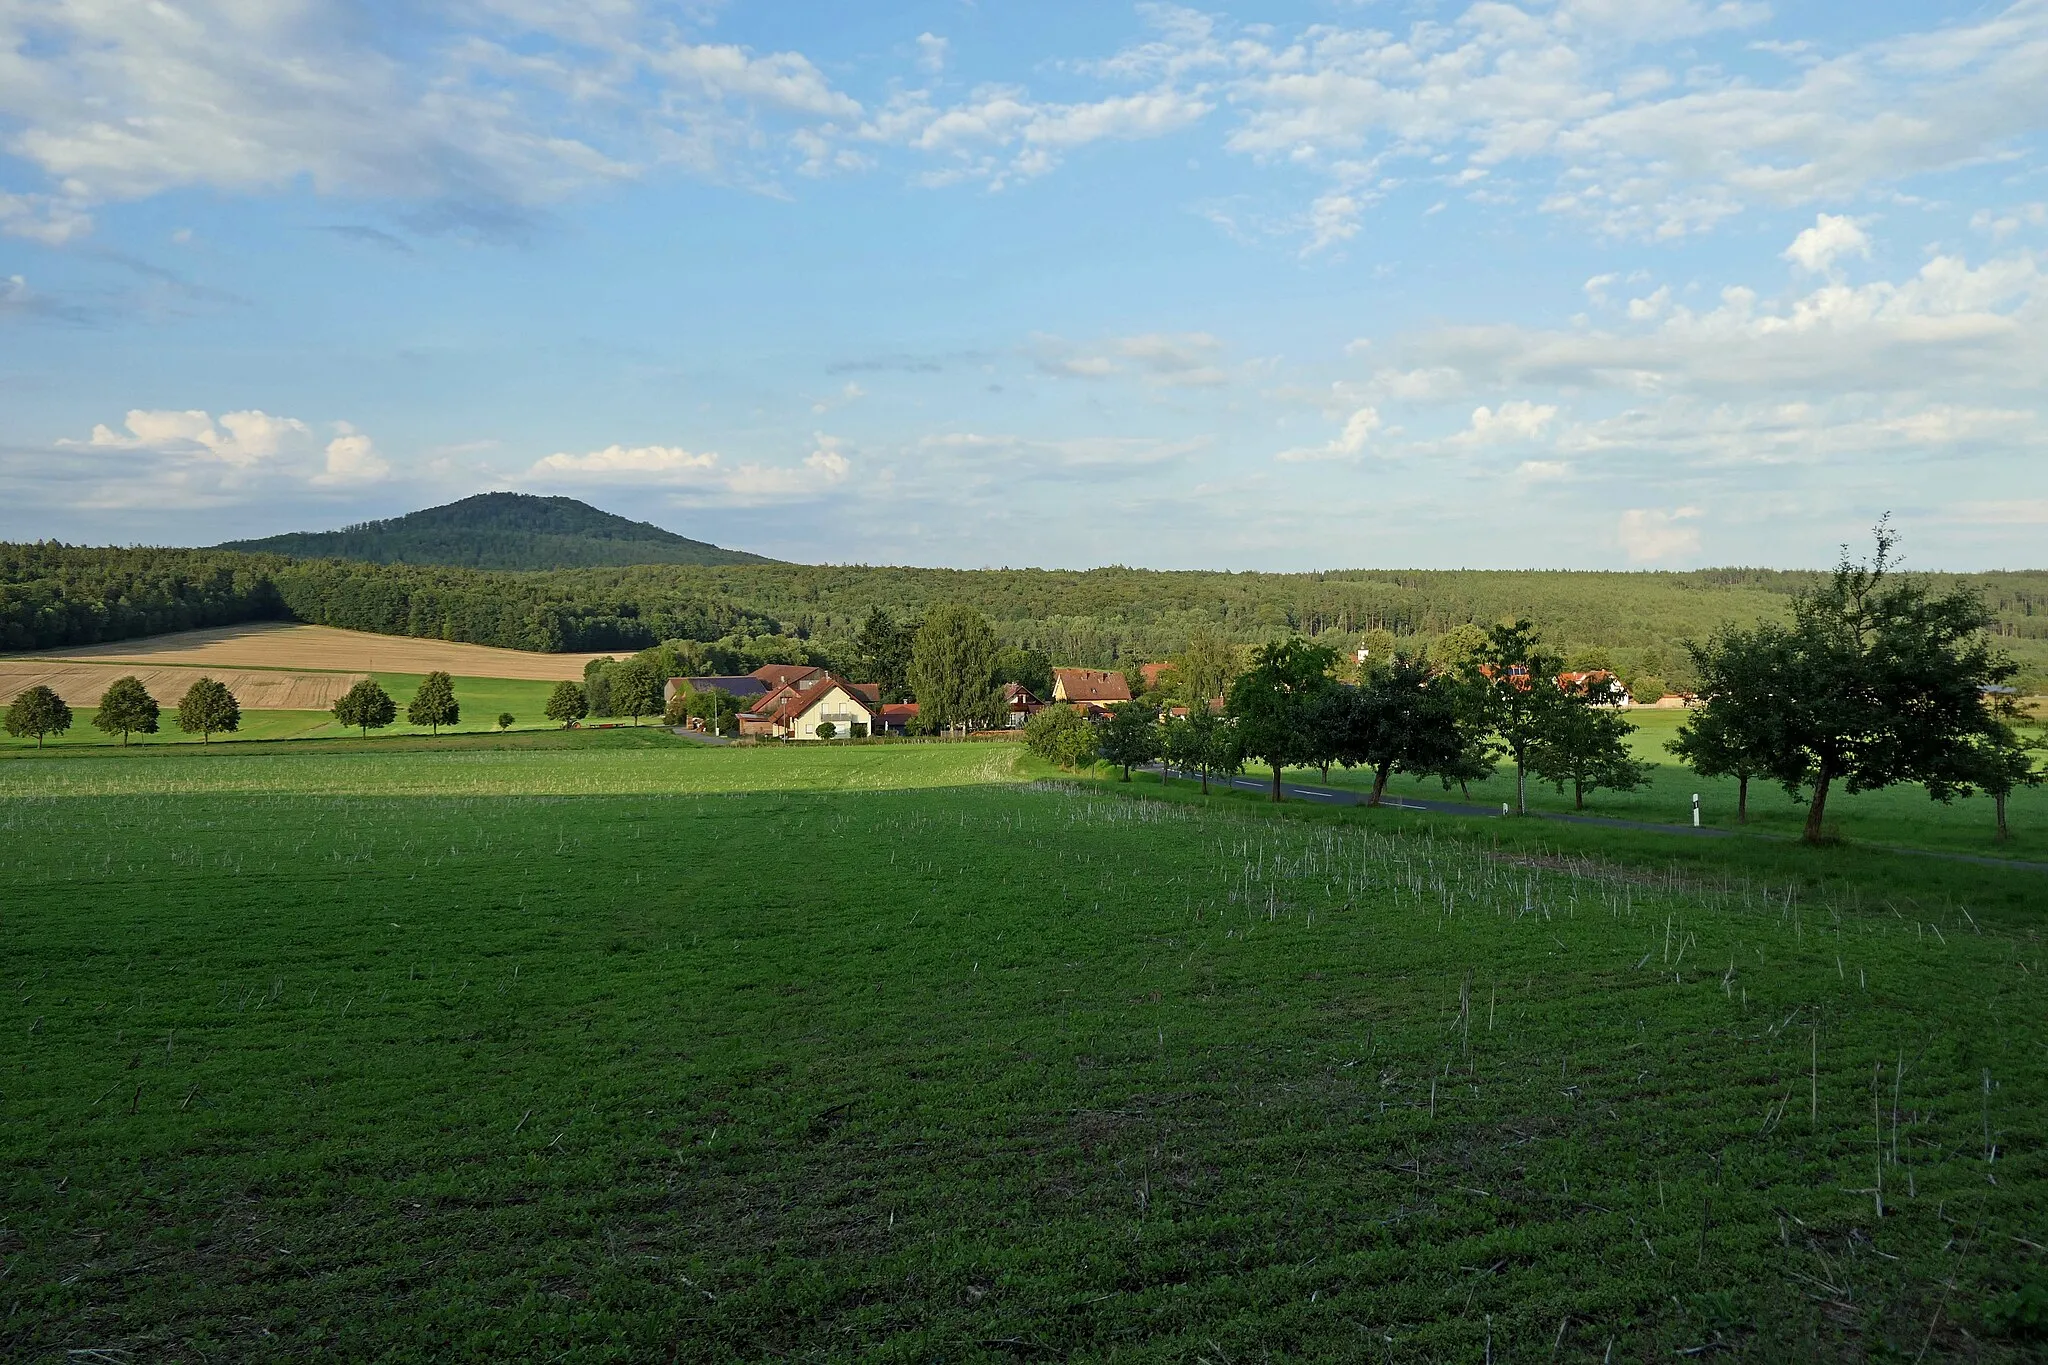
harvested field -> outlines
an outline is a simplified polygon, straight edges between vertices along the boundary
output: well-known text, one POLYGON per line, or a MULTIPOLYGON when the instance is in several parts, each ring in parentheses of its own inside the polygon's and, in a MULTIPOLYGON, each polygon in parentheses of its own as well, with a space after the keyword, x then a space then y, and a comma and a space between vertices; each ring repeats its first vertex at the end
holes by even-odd
POLYGON ((163 667, 230 667, 401 673, 445 671, 458 676, 548 681, 581 678, 585 663, 601 654, 544 654, 462 643, 382 635, 313 625, 265 622, 198 630, 90 646, 78 646, 9 657, 17 661, 87 660, 139 663, 163 667))
POLYGON ((108 686, 118 678, 134 674, 163 709, 172 709, 196 679, 208 675, 228 687, 244 710, 326 710, 356 682, 369 676, 364 673, 141 667, 116 663, 82 663, 51 659, 0 659, 0 698, 10 699, 33 685, 49 686, 72 707, 95 707, 108 686))

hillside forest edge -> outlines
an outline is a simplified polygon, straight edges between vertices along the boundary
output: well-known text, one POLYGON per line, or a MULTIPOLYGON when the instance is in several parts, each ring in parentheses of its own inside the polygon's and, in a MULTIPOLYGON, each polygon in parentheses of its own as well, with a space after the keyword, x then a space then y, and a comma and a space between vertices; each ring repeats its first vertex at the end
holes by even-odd
MULTIPOLYGON (((638 651, 676 642, 679 665, 713 671, 777 661, 843 665, 858 657, 857 633, 874 608, 911 621, 939 603, 959 603, 984 613, 1004 646, 1033 650, 1063 665, 1123 669, 1182 650, 1197 633, 1252 645, 1295 635, 1343 647, 1371 632, 1386 631, 1401 649, 1420 649, 1458 627, 1526 616, 1575 666, 1609 668, 1632 686, 1651 675, 1682 692, 1693 684, 1684 641, 1784 615, 1794 594, 1822 581, 1819 572, 1731 568, 1673 572, 1347 570, 1319 573, 924 568, 784 564, 626 566, 514 572, 308 559, 217 550, 75 547, 48 542, 0 544, 0 649, 23 651, 80 646, 205 627, 278 620, 537 651, 638 651)), ((1998 643, 2020 665, 2020 691, 2048 691, 2048 570, 1922 575, 1932 591, 1969 587, 1981 597, 1998 643)))

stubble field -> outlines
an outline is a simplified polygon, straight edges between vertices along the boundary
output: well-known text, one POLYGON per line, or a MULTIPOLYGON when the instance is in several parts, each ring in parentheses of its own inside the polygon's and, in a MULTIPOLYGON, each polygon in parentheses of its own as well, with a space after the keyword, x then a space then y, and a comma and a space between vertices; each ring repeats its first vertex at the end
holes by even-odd
POLYGON ((285 622, 259 622, 166 634, 139 639, 5 656, 21 663, 46 663, 52 660, 136 663, 159 667, 262 668, 373 673, 421 673, 441 671, 468 677, 549 681, 581 678, 584 665, 599 654, 545 654, 447 641, 380 634, 285 622))
POLYGON ((1399 816, 1271 815, 1244 802, 1141 801, 1092 784, 1038 783, 1014 745, 706 751, 662 735, 616 732, 435 749, 388 744, 13 758, 0 765, 0 1030, 19 1050, 0 1078, 0 1356, 31 1359, 722 1359, 1537 1360, 2037 1359, 2026 1307, 2042 1294, 2048 1085, 2039 908, 2017 870, 1958 867, 1951 879, 1878 853, 1820 880, 1755 876, 1698 845, 1683 865, 1642 857, 1568 858, 1399 816))

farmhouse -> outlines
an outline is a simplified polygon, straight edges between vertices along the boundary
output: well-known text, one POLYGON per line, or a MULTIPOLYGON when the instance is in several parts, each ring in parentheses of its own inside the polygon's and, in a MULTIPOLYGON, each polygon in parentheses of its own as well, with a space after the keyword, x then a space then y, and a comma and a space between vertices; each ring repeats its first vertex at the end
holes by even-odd
POLYGON ((1004 724, 1006 728, 1020 728, 1028 722, 1031 716, 1043 709, 1044 704, 1022 685, 1013 682, 1005 685, 1003 689, 1006 709, 1004 724))
POLYGON ((767 736, 796 739, 817 739, 820 724, 831 724, 830 736, 845 737, 873 733, 880 708, 878 684, 854 684, 824 670, 808 670, 816 675, 799 677, 796 681, 774 688, 737 717, 742 735, 767 736))
POLYGON ((1114 671, 1071 668, 1055 668, 1053 700, 1069 704, 1092 703, 1098 706, 1131 700, 1131 693, 1123 674, 1114 671))
POLYGON ((1631 705, 1632 699, 1624 683, 1608 670, 1593 670, 1584 672, 1566 672, 1558 675, 1556 681, 1561 690, 1582 694, 1597 704, 1613 705, 1625 708, 1631 705))
POLYGON ((877 709, 875 733, 904 734, 919 713, 919 704, 913 702, 884 704, 877 709))

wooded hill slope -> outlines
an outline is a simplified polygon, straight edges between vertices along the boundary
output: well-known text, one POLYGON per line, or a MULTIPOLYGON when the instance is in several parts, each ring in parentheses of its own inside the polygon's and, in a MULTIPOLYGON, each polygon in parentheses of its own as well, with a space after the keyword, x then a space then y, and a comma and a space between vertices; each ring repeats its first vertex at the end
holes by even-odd
POLYGON ((293 533, 226 543, 220 549, 291 556, 519 571, 648 564, 716 565, 771 562, 760 556, 693 540, 652 525, 611 514, 574 499, 499 492, 481 494, 395 518, 358 524, 337 531, 293 533))
MULTIPOLYGON (((905 619, 943 601, 961 601, 987 614, 1005 643, 1038 647, 1062 665, 1118 666, 1175 653, 1199 627, 1247 644, 1300 632, 1342 646, 1371 628, 1420 644, 1459 624, 1527 615, 1556 648, 1610 650, 1620 666, 1656 671, 1683 686, 1681 640, 1704 636, 1723 622, 1747 623, 1784 614, 1791 593, 1817 579, 1813 573, 1734 569, 1668 573, 1453 571, 1351 571, 1315 574, 931 569, 777 564, 592 568, 522 573, 300 559, 217 550, 99 549, 0 544, 0 648, 20 650, 76 645, 252 619, 278 619, 542 651, 632 651, 666 640, 787 637, 790 646, 832 659, 877 605, 905 619)), ((1974 575, 1930 575, 1939 586, 1966 582, 1984 594, 2006 648, 2027 668, 2030 687, 2048 685, 2048 570, 1974 575)))

